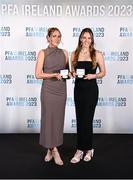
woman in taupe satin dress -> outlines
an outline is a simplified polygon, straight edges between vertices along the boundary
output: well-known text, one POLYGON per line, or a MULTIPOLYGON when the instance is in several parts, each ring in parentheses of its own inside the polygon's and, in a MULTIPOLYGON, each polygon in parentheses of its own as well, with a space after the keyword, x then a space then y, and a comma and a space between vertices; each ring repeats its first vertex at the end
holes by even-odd
POLYGON ((49 44, 47 48, 39 52, 38 55, 36 64, 35 75, 37 79, 43 79, 43 81, 41 91, 41 119, 40 140, 40 144, 44 147, 48 149, 46 155, 44 159, 47 163, 48 162, 53 158, 54 158, 55 163, 59 165, 63 165, 63 162, 58 151, 57 147, 63 144, 63 137, 64 117, 65 113, 66 93, 66 81, 62 80, 61 77, 60 70, 65 69, 68 62, 68 54, 65 50, 57 48, 61 40, 61 33, 59 29, 54 27, 48 29, 47 39, 49 44))

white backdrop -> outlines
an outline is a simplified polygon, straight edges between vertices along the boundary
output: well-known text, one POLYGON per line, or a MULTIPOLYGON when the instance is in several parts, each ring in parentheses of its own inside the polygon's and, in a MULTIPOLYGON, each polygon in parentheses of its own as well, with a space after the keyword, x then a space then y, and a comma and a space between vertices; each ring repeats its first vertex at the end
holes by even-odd
MULTIPOLYGON (((67 0, 62 1, 58 0, 39 0, 23 1, 16 0, 12 1, 8 0, 0 0, 0 133, 38 133, 40 130, 40 96, 41 80, 36 80, 34 74, 36 59, 37 54, 39 50, 47 47, 46 37, 47 29, 52 26, 58 27, 62 33, 62 42, 59 47, 66 49, 70 54, 76 47, 78 41, 78 37, 81 30, 86 27, 91 27, 94 33, 95 39, 95 47, 103 52, 107 71, 107 75, 101 80, 97 80, 100 93, 95 115, 94 120, 94 133, 133 133, 133 0, 109 0, 103 0, 101 5, 100 0, 84 0, 80 1, 76 0, 71 1, 67 0)), ((64 132, 69 133, 76 132, 76 122, 73 95, 74 80, 72 79, 67 81, 67 97, 64 132)))

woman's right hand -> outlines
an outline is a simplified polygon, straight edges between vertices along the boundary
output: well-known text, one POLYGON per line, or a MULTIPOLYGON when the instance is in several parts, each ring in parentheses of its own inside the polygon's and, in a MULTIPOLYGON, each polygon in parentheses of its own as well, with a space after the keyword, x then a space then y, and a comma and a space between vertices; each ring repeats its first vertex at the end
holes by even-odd
POLYGON ((74 71, 72 72, 71 73, 72 77, 75 78, 76 78, 77 75, 75 71, 74 71))
POLYGON ((56 79, 61 80, 61 78, 62 78, 60 73, 55 73, 55 78, 58 78, 56 79))

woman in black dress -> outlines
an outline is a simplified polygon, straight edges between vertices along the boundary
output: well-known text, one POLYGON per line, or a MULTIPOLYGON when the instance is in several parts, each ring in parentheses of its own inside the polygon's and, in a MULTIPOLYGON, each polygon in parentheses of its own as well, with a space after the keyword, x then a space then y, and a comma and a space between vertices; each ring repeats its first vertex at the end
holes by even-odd
POLYGON ((102 53, 94 48, 94 38, 92 30, 90 28, 87 28, 83 29, 79 37, 78 45, 75 51, 73 53, 72 51, 71 59, 73 67, 73 73, 72 73, 75 78, 74 97, 76 114, 77 124, 77 150, 74 156, 71 160, 71 163, 77 163, 83 158, 84 161, 90 161, 93 156, 94 151, 92 142, 93 128, 93 120, 94 114, 98 99, 98 87, 96 79, 104 77, 106 72, 105 68, 104 59, 102 53), (86 71, 85 72, 85 76, 84 74, 83 78, 78 77, 78 72, 82 70, 86 71), (99 70, 97 73, 97 66, 99 70), (84 154, 84 159, 83 157, 84 154))

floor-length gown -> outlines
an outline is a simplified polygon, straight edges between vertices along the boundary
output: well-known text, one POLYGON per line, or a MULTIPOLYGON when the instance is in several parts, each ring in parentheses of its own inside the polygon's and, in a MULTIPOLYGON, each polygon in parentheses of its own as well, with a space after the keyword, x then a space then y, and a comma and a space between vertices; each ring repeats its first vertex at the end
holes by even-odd
MULTIPOLYGON (((59 146, 63 143, 63 136, 64 116, 65 112, 66 94, 66 82, 62 80, 57 80, 56 78, 53 78, 49 79, 44 79, 42 84, 41 93, 41 118, 40 139, 40 143, 43 147, 50 148, 54 147, 59 146)), ((66 63, 65 55, 62 49, 48 47, 45 51, 44 68, 44 72, 47 73, 51 73, 58 72, 62 69, 65 69, 66 63)))
MULTIPOLYGON (((92 149, 92 142, 93 124, 93 119, 96 106, 98 99, 98 86, 96 80, 97 79, 92 79, 92 80, 76 78, 75 82, 74 93, 74 98, 76 111, 77 127, 77 148, 81 150, 88 150, 92 149)), ((85 69, 85 74, 91 73, 89 74, 95 74, 96 72, 96 67, 94 70, 92 67, 92 62, 90 61, 78 61, 76 67, 76 69, 85 69)))

